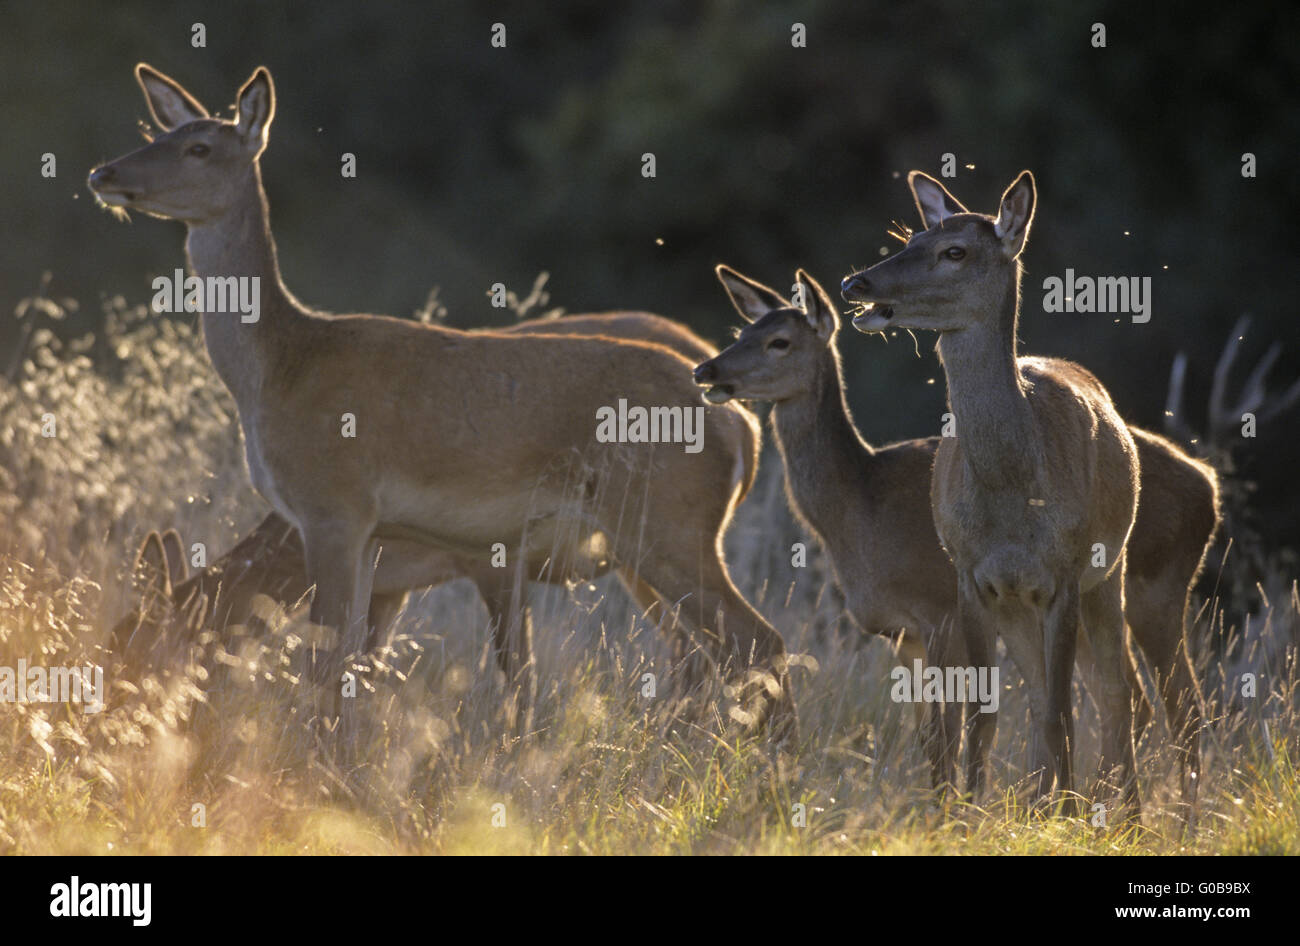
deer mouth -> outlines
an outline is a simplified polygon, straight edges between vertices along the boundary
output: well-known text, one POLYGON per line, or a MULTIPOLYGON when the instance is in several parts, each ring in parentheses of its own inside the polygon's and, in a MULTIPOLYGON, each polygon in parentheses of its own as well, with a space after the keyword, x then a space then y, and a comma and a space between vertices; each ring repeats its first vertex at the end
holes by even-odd
POLYGON ((136 202, 140 193, 122 185, 116 172, 111 165, 106 165, 90 171, 87 183, 89 188, 99 203, 105 206, 116 208, 126 207, 136 202))
POLYGON ((703 396, 706 401, 713 404, 722 404, 727 402, 734 397, 734 386, 726 384, 712 385, 704 392, 703 396))
POLYGON ((137 196, 134 192, 126 191, 95 191, 95 195, 100 202, 111 207, 124 207, 128 206, 134 202, 137 196))
POLYGON ((889 324, 894 315, 894 309, 892 305, 878 302, 867 302, 861 304, 853 316, 852 323, 857 330, 867 334, 882 332, 889 324))

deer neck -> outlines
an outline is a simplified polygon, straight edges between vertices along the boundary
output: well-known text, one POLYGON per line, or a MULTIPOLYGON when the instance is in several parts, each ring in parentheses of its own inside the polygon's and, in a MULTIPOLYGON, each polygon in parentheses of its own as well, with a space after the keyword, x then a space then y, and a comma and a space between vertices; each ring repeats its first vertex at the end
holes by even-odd
POLYGON ((242 413, 255 398, 264 378, 273 371, 279 351, 283 350, 296 323, 307 317, 306 311, 283 286, 258 162, 253 163, 238 191, 238 195, 223 215, 205 223, 188 225, 186 248, 191 274, 200 277, 258 277, 259 311, 257 322, 244 322, 240 312, 203 312, 202 319, 204 339, 214 367, 239 404, 242 413))
POLYGON ((1027 395, 1028 385, 1020 373, 1017 361, 1017 329, 1019 298, 1019 265, 1014 276, 1007 284, 995 320, 981 319, 962 330, 941 334, 937 348, 946 374, 950 409, 953 413, 963 461, 977 480, 999 486, 1029 482, 1035 473, 1035 429, 1027 395))
POLYGON ((838 354, 832 345, 819 363, 811 389, 805 394, 775 403, 770 416, 775 439, 784 464, 788 493, 803 517, 829 547, 844 547, 836 539, 850 526, 857 533, 864 531, 860 511, 848 508, 860 497, 873 495, 869 483, 875 450, 860 437, 846 403, 838 354))

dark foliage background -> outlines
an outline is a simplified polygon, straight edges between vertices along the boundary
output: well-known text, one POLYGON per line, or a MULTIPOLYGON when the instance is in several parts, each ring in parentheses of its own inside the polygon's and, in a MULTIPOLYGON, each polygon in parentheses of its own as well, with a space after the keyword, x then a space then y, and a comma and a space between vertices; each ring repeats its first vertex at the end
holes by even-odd
MULTIPOLYGON (((138 216, 127 226, 96 209, 83 183, 91 166, 138 146, 135 122, 148 116, 130 70, 141 59, 176 77, 213 110, 227 107, 255 65, 272 68, 280 107, 263 165, 286 282, 304 301, 332 309, 410 314, 437 284, 455 326, 501 324, 510 317, 489 307, 485 289, 497 280, 524 293, 540 270, 551 272, 552 303, 569 309, 644 308, 675 316, 720 342, 735 318, 711 272, 719 260, 780 286, 802 265, 829 284, 896 245, 884 233, 893 218, 916 224, 903 178, 912 167, 938 174, 942 153, 955 153, 960 171, 949 187, 974 209, 989 211, 1017 171, 1031 167, 1040 182, 1039 212, 1029 250, 1022 334, 1026 351, 1079 358, 1101 376, 1130 420, 1159 429, 1174 353, 1188 352, 1191 422, 1200 426, 1214 361, 1239 314, 1254 316, 1244 355, 1253 360, 1278 339, 1287 346, 1273 377, 1278 390, 1300 373, 1295 301, 1300 12, 1293 4, 973 3, 944 0, 898 3, 798 2, 530 3, 50 3, 6 3, 0 53, 4 251, 0 258, 0 304, 8 311, 52 271, 51 294, 83 302, 73 333, 96 328, 101 294, 147 302, 151 278, 182 264, 181 227, 138 216), (1145 326, 1101 316, 1043 314, 1041 280, 1070 266, 1080 274, 1153 276, 1154 316, 1145 326), (357 154, 357 179, 339 175, 341 153, 357 154), (507 24, 507 48, 490 47, 491 24, 507 24), (1258 178, 1242 179, 1242 152, 1257 155, 1258 178), (808 48, 791 48, 792 23, 806 24, 808 48), (207 48, 191 48, 192 23, 206 24, 207 48), (642 153, 656 154, 657 178, 641 178, 642 153), (57 155, 57 178, 40 176, 43 153, 57 155), (1106 24, 1107 48, 1090 45, 1094 22, 1106 24)), ((918 359, 907 337, 887 346, 848 332, 842 343, 856 417, 871 439, 934 433, 943 409, 943 378, 925 337, 918 359)), ((1259 525, 1273 542, 1293 542, 1300 531, 1291 485, 1299 455, 1294 412, 1265 426, 1237 452, 1243 473, 1259 482, 1259 525)), ((19 327, 7 318, 0 329, 0 351, 9 352, 19 327)))

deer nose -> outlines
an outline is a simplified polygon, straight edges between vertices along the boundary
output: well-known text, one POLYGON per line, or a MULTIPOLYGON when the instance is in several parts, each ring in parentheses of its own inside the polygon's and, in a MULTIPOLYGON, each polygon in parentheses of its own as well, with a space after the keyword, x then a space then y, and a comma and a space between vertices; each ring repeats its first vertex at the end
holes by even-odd
POLYGON ((843 299, 851 302, 859 300, 855 296, 859 297, 870 292, 871 286, 870 281, 866 278, 865 273, 859 272, 846 277, 841 284, 841 294, 843 299))
POLYGON ((698 365, 694 370, 693 376, 696 383, 699 384, 710 382, 716 379, 717 371, 714 362, 711 360, 698 365))
POLYGON ((93 170, 89 177, 89 183, 91 187, 98 187, 109 183, 113 181, 115 177, 115 170, 110 166, 102 166, 93 170))

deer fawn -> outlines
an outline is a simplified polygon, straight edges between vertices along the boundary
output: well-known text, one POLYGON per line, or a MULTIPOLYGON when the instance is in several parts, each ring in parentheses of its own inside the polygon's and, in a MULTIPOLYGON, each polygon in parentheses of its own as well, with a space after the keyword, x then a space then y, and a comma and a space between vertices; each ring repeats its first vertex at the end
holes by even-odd
MULTIPOLYGON (((117 622, 110 634, 110 648, 134 665, 146 663, 166 650, 174 623, 189 630, 246 623, 253 611, 253 600, 261 594, 290 609, 308 598, 310 591, 301 536, 287 520, 273 512, 226 553, 201 570, 189 575, 179 534, 173 529, 149 532, 137 553, 134 570, 143 581, 140 606, 117 622)), ((532 639, 528 613, 511 616, 511 591, 487 562, 400 540, 387 543, 375 571, 369 615, 370 636, 368 650, 380 642, 405 602, 407 592, 463 577, 472 579, 488 610, 490 625, 499 639, 496 655, 502 673, 510 672, 506 636, 513 620, 522 621, 524 641, 532 639)), ((619 311, 523 321, 498 330, 513 334, 595 335, 660 344, 696 362, 716 354, 716 349, 680 323, 650 312, 619 311)), ((641 600, 643 591, 630 576, 619 574, 635 601, 647 610, 658 603, 656 598, 641 600)), ((679 658, 690 644, 673 621, 663 621, 663 629, 671 635, 679 658)), ((560 581, 567 576, 548 575, 542 562, 529 562, 528 573, 560 581)), ((740 451, 734 462, 753 465, 753 452, 740 451)), ((747 490, 754 472, 748 468, 742 489, 747 490)))
MULTIPOLYGON (((305 307, 282 285, 259 168, 276 105, 270 72, 259 67, 238 93, 235 122, 213 118, 176 82, 141 63, 135 71, 156 124, 165 132, 144 147, 91 172, 89 185, 103 203, 185 222, 189 268, 199 278, 259 277, 260 317, 253 322, 210 310, 201 314, 205 340, 212 364, 236 400, 252 484, 303 537, 308 578, 315 587, 312 621, 338 629, 342 646, 312 662, 316 679, 338 681, 344 655, 358 650, 365 639, 373 569, 380 546, 400 539, 486 561, 497 543, 513 551, 515 588, 522 584, 525 564, 545 557, 556 570, 585 574, 610 561, 653 597, 674 603, 725 673, 738 674, 752 662, 734 718, 751 730, 771 722, 774 736, 794 736, 795 719, 782 638, 734 588, 721 553, 721 539, 753 464, 735 460, 757 450, 759 432, 753 416, 727 406, 700 409, 703 450, 689 454, 679 444, 607 443, 597 436, 599 413, 625 403, 686 412, 697 402, 688 360, 660 346, 598 337, 473 333, 374 315, 331 316, 305 307), (352 437, 341 436, 344 414, 353 422, 352 437)), ((510 678, 524 696, 534 687, 527 646, 512 640, 510 678)), ((334 693, 335 711, 351 730, 349 705, 334 693)))
MULTIPOLYGON (((796 277, 804 307, 796 306, 774 290, 721 265, 716 271, 737 310, 749 322, 732 345, 696 369, 696 382, 709 385, 707 397, 716 402, 733 398, 772 401, 772 434, 784 461, 788 499, 796 514, 824 546, 855 623, 865 632, 920 638, 929 665, 965 660, 965 647, 952 622, 957 612, 956 575, 936 536, 930 506, 930 474, 939 436, 874 447, 860 437, 845 403, 837 340, 839 314, 815 281, 801 271, 796 277)), ((1131 427, 1142 469, 1137 520, 1128 545, 1128 618, 1134 634, 1151 663, 1164 700, 1179 752, 1183 798, 1193 800, 1201 722, 1199 694, 1183 640, 1187 600, 1216 525, 1217 485, 1213 472, 1156 434, 1131 427)), ((933 704, 921 727, 935 786, 953 785, 959 708, 949 707, 943 716, 933 704)), ((1150 719, 1137 675, 1129 673, 1129 684, 1139 707, 1138 734, 1150 719)))
MULTIPOLYGON (((854 622, 865 632, 900 637, 906 665, 917 655, 940 667, 964 662, 964 646, 948 626, 954 617, 951 567, 934 532, 926 487, 933 459, 934 442, 919 439, 876 448, 862 440, 846 405, 837 342, 840 321, 836 309, 820 285, 801 269, 795 277, 802 305, 795 305, 771 289, 721 264, 715 270, 738 312, 749 321, 731 347, 695 368, 696 383, 709 386, 705 398, 714 404, 736 399, 773 401, 769 422, 784 465, 787 496, 792 510, 824 546, 854 622)), ((960 737, 962 704, 915 704, 934 787, 955 786, 955 755, 960 737)))
MULTIPOLYGON (((1076 651, 1095 684, 1090 690, 1103 718, 1102 774, 1120 769, 1120 790, 1134 817, 1140 812, 1134 754, 1124 610, 1125 548, 1136 517, 1140 471, 1136 445, 1101 383, 1081 366, 1061 360, 1016 357, 1022 253, 1034 214, 1036 193, 1032 174, 1024 171, 1004 194, 997 217, 969 213, 934 179, 914 171, 908 178, 928 229, 911 237, 903 251, 842 281, 845 299, 868 305, 853 323, 868 334, 896 327, 936 330, 957 436, 940 439, 931 482, 935 528, 956 567, 959 621, 972 662, 984 666, 995 660, 995 634, 1000 632, 1027 685, 1032 718, 1031 761, 1040 800, 1056 786, 1072 792, 1071 753, 1073 738, 1071 687, 1076 651)), ((971 726, 970 783, 978 792, 995 721, 976 713, 971 726)), ((1066 811, 1076 811, 1076 799, 1066 798, 1066 811)))

